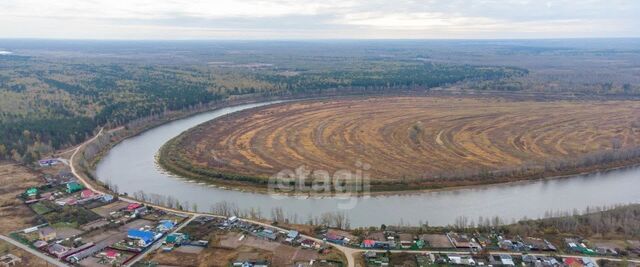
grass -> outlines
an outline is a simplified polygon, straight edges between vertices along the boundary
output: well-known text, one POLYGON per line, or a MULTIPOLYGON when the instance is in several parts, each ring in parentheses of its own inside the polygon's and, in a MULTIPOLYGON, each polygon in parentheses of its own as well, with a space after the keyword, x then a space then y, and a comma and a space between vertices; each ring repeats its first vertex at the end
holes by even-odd
POLYGON ((52 211, 52 209, 51 209, 45 205, 39 202, 31 205, 30 206, 31 209, 39 215, 43 215, 48 213, 52 211))

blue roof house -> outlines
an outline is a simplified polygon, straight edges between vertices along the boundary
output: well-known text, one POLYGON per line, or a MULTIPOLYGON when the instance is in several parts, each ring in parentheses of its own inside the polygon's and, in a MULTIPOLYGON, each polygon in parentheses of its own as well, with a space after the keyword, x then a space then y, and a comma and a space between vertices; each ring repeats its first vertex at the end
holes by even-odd
POLYGON ((153 232, 149 231, 145 231, 134 229, 129 229, 127 233, 127 238, 138 240, 140 246, 145 247, 149 245, 154 241, 154 237, 155 235, 153 232))
POLYGON ((175 223, 173 221, 169 220, 161 220, 157 226, 156 225, 156 229, 160 232, 166 232, 174 228, 175 227, 175 223))

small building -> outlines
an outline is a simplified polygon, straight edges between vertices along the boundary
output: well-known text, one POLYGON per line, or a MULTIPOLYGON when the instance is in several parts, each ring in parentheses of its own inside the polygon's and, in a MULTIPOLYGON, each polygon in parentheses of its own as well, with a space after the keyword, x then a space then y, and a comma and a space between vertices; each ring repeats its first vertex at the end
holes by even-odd
POLYGON ((448 258, 450 262, 456 265, 468 265, 472 266, 477 264, 476 263, 474 259, 471 256, 467 255, 447 255, 448 258))
POLYGON ((361 245, 362 248, 374 248, 376 245, 376 241, 371 239, 364 239, 361 245))
POLYGON ((120 257, 120 253, 119 253, 116 251, 111 249, 107 249, 109 250, 104 251, 104 257, 108 259, 113 260, 118 259, 116 258, 120 257))
POLYGON ((69 250, 69 248, 61 245, 59 244, 52 244, 52 245, 48 247, 47 251, 58 258, 62 258, 69 250))
POLYGON ((38 189, 34 187, 32 187, 30 188, 25 191, 25 195, 30 198, 37 197, 38 193, 38 189))
POLYGON ((236 259, 232 262, 231 266, 244 267, 268 267, 270 263, 266 260, 262 259, 258 253, 240 253, 236 259))
POLYGON ((104 194, 103 196, 102 194, 101 201, 107 203, 113 201, 114 197, 112 195, 108 194, 104 194))
POLYGON ((502 266, 515 266, 515 264, 512 257, 510 255, 506 254, 503 254, 499 255, 502 266))
POLYGON ((38 162, 41 167, 49 167, 53 165, 55 165, 59 163, 59 160, 55 159, 42 159, 44 160, 39 160, 38 162))
POLYGON ((157 226, 156 225, 156 230, 159 232, 167 232, 174 228, 176 224, 173 221, 169 220, 161 220, 157 226))
POLYGON ((32 244, 35 248, 40 249, 41 249, 47 246, 48 244, 48 243, 42 240, 38 240, 36 241, 32 244))
POLYGON ((305 239, 300 242, 301 247, 306 248, 313 248, 317 245, 316 244, 313 240, 309 239, 305 239))
POLYGON ((7 267, 10 266, 14 266, 22 262, 21 258, 18 257, 18 256, 11 254, 7 254, 0 257, 0 265, 7 267))
POLYGON ((93 191, 89 189, 83 189, 81 193, 81 198, 86 199, 92 198, 96 196, 97 194, 93 191))
POLYGON ((77 182, 70 182, 66 184, 66 189, 67 193, 74 193, 79 191, 85 188, 80 184, 77 182))
POLYGON ((402 233, 404 234, 399 234, 398 237, 401 248, 406 249, 407 249, 411 248, 414 242, 414 236, 410 234, 408 234, 402 233))
POLYGON ((127 237, 138 241, 139 246, 144 247, 145 247, 153 243, 155 235, 153 232, 134 229, 129 229, 127 233, 127 237))
POLYGON ((345 243, 344 238, 343 236, 338 235, 334 233, 327 233, 325 236, 325 240, 329 242, 339 244, 343 244, 345 243))
POLYGON ((76 205, 78 202, 76 198, 72 197, 67 197, 69 198, 60 199, 56 200, 55 203, 61 206, 63 206, 70 205, 68 206, 76 205))
POLYGON ((265 229, 255 234, 259 237, 265 238, 265 239, 273 241, 277 239, 277 237, 276 233, 272 230, 268 229, 265 229))
POLYGON ((57 235, 56 230, 51 227, 46 226, 48 227, 39 228, 38 233, 39 239, 43 241, 48 242, 52 240, 56 239, 57 235))
POLYGON ((165 243, 170 244, 176 245, 180 245, 188 241, 189 240, 189 236, 187 234, 179 233, 170 233, 165 239, 165 243))
POLYGON ((291 243, 296 239, 299 237, 299 232, 294 230, 290 230, 287 234, 287 236, 286 241, 291 243))

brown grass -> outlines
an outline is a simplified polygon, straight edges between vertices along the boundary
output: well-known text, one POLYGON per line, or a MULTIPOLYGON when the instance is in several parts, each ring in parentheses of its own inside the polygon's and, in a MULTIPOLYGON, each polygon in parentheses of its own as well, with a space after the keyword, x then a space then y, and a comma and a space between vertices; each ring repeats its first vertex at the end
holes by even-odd
POLYGON ((35 219, 35 214, 29 208, 16 198, 17 196, 29 187, 36 186, 43 183, 36 173, 23 166, 15 164, 2 164, 0 167, 0 232, 4 234, 13 231, 29 227, 35 219))
POLYGON ((570 159, 598 151, 611 150, 614 143, 625 149, 640 145, 640 102, 628 101, 559 101, 545 102, 474 98, 434 97, 387 97, 383 98, 347 99, 297 102, 274 105, 237 113, 206 123, 187 132, 179 138, 178 149, 169 152, 170 156, 182 158, 197 168, 266 179, 284 169, 295 169, 303 164, 313 170, 325 170, 331 173, 343 169, 355 171, 357 162, 363 162, 372 165, 368 173, 375 183, 395 182, 407 179, 427 179, 457 171, 478 172, 511 169, 526 165, 541 165, 549 161, 570 159))
POLYGON ((4 255, 10 253, 19 257, 22 261, 16 266, 23 266, 38 267, 51 266, 47 262, 30 253, 19 248, 3 240, 0 240, 0 255, 4 255))

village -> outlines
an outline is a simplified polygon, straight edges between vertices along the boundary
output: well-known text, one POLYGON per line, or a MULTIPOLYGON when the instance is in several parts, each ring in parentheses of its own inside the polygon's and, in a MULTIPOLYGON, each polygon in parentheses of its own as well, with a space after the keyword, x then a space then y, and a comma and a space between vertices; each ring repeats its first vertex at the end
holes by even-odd
MULTIPOLYGON (((63 160, 50 159, 41 161, 38 174, 40 181, 24 189, 15 197, 35 214, 35 224, 12 231, 7 235, 14 240, 65 265, 80 266, 202 266, 299 266, 428 266, 451 265, 487 266, 616 266, 611 264, 629 259, 636 259, 640 254, 640 241, 608 242, 590 241, 577 236, 551 240, 530 236, 508 236, 498 231, 474 232, 444 230, 425 232, 406 227, 384 226, 365 229, 343 230, 321 226, 299 225, 279 225, 275 223, 249 221, 233 216, 226 217, 173 211, 157 208, 116 195, 97 192, 88 188, 72 174, 63 160), (353 252, 350 258, 343 252, 353 252)), ((0 256, 0 266, 21 266, 23 259, 10 252, 0 256)))

